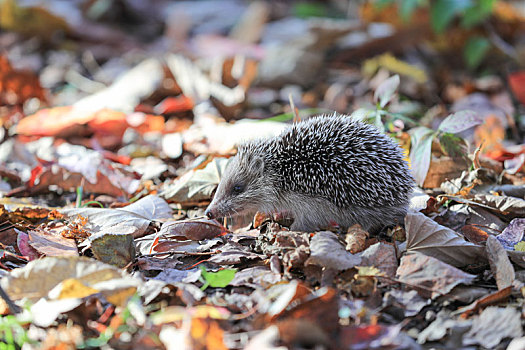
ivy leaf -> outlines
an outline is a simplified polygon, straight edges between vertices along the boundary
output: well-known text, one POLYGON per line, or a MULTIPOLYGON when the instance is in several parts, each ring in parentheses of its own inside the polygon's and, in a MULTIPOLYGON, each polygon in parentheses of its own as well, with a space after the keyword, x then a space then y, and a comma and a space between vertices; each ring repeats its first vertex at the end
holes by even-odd
POLYGON ((399 75, 395 75, 390 77, 380 84, 376 90, 374 94, 374 100, 376 103, 379 102, 380 107, 383 108, 392 100, 399 85, 400 81, 399 75))
POLYGON ((426 178, 430 166, 432 142, 436 132, 426 127, 418 127, 411 130, 412 137, 411 138, 412 148, 410 154, 410 158, 412 173, 416 182, 420 186, 422 186, 426 178))
POLYGON ((469 69, 475 69, 482 62, 490 48, 491 44, 490 44, 489 40, 483 37, 472 37, 468 39, 468 40, 464 48, 464 59, 469 69))
POLYGON ((203 267, 201 267, 201 274, 205 281, 205 283, 201 289, 205 290, 208 286, 222 288, 227 286, 234 278, 237 271, 236 269, 226 269, 220 270, 216 272, 209 272, 203 267))
POLYGON ((447 133, 458 133, 480 124, 484 121, 476 112, 469 110, 463 110, 450 115, 440 124, 438 130, 447 133))
POLYGON ((453 158, 467 155, 468 151, 468 147, 464 139, 460 137, 450 133, 443 133, 439 135, 439 140, 441 147, 445 154, 453 158))
POLYGON ((454 17, 455 15, 468 8, 472 5, 472 0, 437 0, 432 3, 430 11, 431 13, 431 23, 433 28, 436 33, 443 33, 454 17))

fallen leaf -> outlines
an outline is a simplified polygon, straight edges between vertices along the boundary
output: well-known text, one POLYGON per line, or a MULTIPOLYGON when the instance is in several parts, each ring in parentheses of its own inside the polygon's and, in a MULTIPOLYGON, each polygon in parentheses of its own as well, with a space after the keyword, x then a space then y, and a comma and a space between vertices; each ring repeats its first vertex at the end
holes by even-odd
POLYGON ((470 345, 479 344, 486 348, 493 348, 500 344, 503 339, 508 338, 517 338, 523 336, 523 329, 521 325, 521 316, 519 311, 512 307, 503 308, 499 307, 489 307, 473 320, 472 327, 464 336, 463 341, 463 345, 470 345))
POLYGON ((205 268, 201 268, 201 274, 205 281, 203 288, 204 289, 209 286, 215 288, 223 288, 227 286, 234 278, 237 271, 236 269, 223 269, 216 272, 208 272, 205 268))
POLYGON ((511 249, 517 244, 522 241, 525 233, 525 218, 516 218, 511 221, 508 226, 504 229, 502 233, 496 236, 496 239, 507 249, 511 249))
POLYGON ((489 236, 487 233, 478 227, 473 225, 466 225, 461 228, 461 232, 465 237, 468 241, 478 245, 481 244, 487 240, 489 236))
POLYGON ((502 290, 508 287, 512 286, 515 279, 515 273, 514 269, 504 248, 501 244, 498 239, 493 236, 489 236, 487 242, 486 248, 491 270, 494 275, 499 290, 502 290))
POLYGON ((374 325, 361 325, 357 326, 347 326, 342 329, 341 339, 346 349, 363 349, 386 348, 399 348, 416 349, 417 347, 414 341, 401 331, 401 327, 398 325, 394 326, 374 325))
POLYGON ((56 235, 48 233, 43 231, 37 230, 28 231, 29 239, 29 244, 34 248, 40 253, 45 256, 78 256, 78 249, 75 240, 65 238, 60 235, 56 235))
MULTIPOLYGON (((135 288, 139 285, 140 281, 128 275, 124 272, 112 266, 83 257, 46 257, 41 259, 30 262, 24 267, 13 270, 5 277, 1 281, 2 288, 7 292, 12 299, 17 300, 24 298, 34 301, 43 298, 58 299, 63 291, 70 297, 76 298, 80 295, 85 296, 85 291, 90 288, 99 292, 107 292, 108 297, 117 294, 122 290, 126 290, 130 287, 135 288), (86 287, 78 290, 80 294, 74 294, 71 289, 67 293, 62 282, 72 279, 86 287)), ((117 305, 124 305, 128 298, 135 292, 131 291, 127 296, 120 299, 117 305)), ((67 282, 66 286, 73 286, 72 282, 67 282)))
POLYGON ((160 196, 168 200, 180 203, 195 202, 210 199, 213 192, 219 183, 222 177, 229 160, 225 158, 216 158, 204 167, 204 169, 194 170, 187 173, 178 179, 171 185, 166 186, 160 194, 160 196))
POLYGON ((103 233, 101 234, 93 235, 89 238, 91 250, 96 259, 105 263, 116 266, 120 268, 123 268, 130 264, 135 258, 135 246, 132 234, 117 234, 103 233))
POLYGON ((396 250, 393 245, 380 242, 367 248, 361 255, 362 260, 361 265, 366 266, 373 266, 377 268, 391 278, 395 277, 396 271, 398 267, 398 261, 396 255, 396 250))
POLYGON ((264 266, 257 266, 253 267, 245 268, 238 271, 233 279, 230 283, 230 285, 235 286, 247 286, 255 289, 260 288, 266 288, 271 285, 275 284, 281 281, 282 279, 281 275, 273 272, 268 268, 264 266))
POLYGON ((448 228, 440 225, 431 219, 420 213, 408 213, 405 219, 407 243, 407 252, 419 252, 424 254, 430 256, 457 267, 463 267, 470 264, 477 264, 487 260, 485 251, 483 247, 466 241, 455 232, 448 228))
POLYGON ((311 240, 310 245, 310 256, 306 262, 306 265, 311 264, 318 265, 324 268, 332 269, 338 271, 349 269, 361 264, 361 257, 350 253, 343 247, 334 233, 329 231, 320 231, 322 232, 317 232, 311 240))
POLYGON ((346 234, 345 238, 346 246, 346 250, 353 254, 359 253, 363 251, 366 247, 366 240, 369 236, 368 232, 362 229, 362 228, 358 223, 349 228, 346 234))
POLYGON ((412 253, 401 258, 400 266, 397 271, 397 277, 400 282, 406 283, 411 287, 416 289, 424 297, 428 297, 435 298, 439 296, 445 295, 451 291, 455 286, 461 283, 466 284, 470 284, 476 276, 464 272, 452 266, 440 261, 435 258, 418 253, 412 253))
POLYGON ((432 300, 423 298, 414 290, 407 291, 397 290, 392 290, 384 294, 383 302, 383 306, 393 305, 401 308, 403 312, 405 317, 411 317, 417 315, 422 309, 424 307, 430 304, 432 300))
POLYGON ((152 220, 167 219, 172 217, 171 212, 172 210, 164 200, 154 195, 150 195, 125 207, 117 209, 95 208, 86 208, 64 209, 60 210, 61 213, 71 220, 79 215, 88 219, 88 225, 85 227, 93 233, 132 234, 135 238, 141 235, 146 231, 152 220))
MULTIPOLYGON (((33 72, 14 69, 5 55, 0 54, 0 105, 5 104, 11 105, 22 104, 26 101, 32 98, 37 98, 43 102, 47 101, 44 91, 41 86, 37 75, 33 72)), ((2 12, 1 8, 6 6, 11 0, 5 0, 0 6, 0 13, 2 12)), ((3 15, 0 14, 0 27, 2 27, 2 22, 6 20, 3 15)))
POLYGON ((172 236, 179 237, 183 237, 187 239, 198 241, 214 238, 227 232, 226 228, 225 228, 215 220, 200 218, 183 220, 174 221, 176 220, 164 222, 157 235, 167 237, 172 236))
POLYGON ((190 333, 191 341, 193 349, 201 349, 203 350, 208 349, 227 350, 227 348, 224 344, 223 337, 224 339, 224 332, 219 325, 219 323, 215 320, 207 318, 193 318, 191 322, 191 328, 190 333))
POLYGON ((525 82, 525 71, 519 71, 513 73, 508 76, 508 81, 512 91, 515 96, 520 102, 523 105, 525 105, 525 90, 523 86, 524 86, 525 82))
POLYGON ((70 29, 67 23, 64 19, 49 12, 45 7, 35 6, 19 6, 16 0, 7 0, 0 2, 0 27, 8 31, 13 31, 31 37, 37 37, 50 41, 52 37, 58 33, 69 33, 70 29))

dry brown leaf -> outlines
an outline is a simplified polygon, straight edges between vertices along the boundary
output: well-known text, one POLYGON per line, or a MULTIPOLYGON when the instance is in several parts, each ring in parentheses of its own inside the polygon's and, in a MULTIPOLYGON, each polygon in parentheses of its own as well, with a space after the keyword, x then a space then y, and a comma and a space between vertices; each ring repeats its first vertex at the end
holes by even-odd
POLYGON ((34 73, 29 71, 15 70, 10 64, 6 56, 0 54, 0 105, 7 104, 11 105, 22 104, 30 98, 37 98, 43 102, 47 101, 44 91, 40 84, 38 76, 34 73))
POLYGON ((448 228, 437 223, 431 219, 420 213, 408 213, 405 220, 407 239, 407 252, 419 252, 443 261, 448 264, 458 267, 463 267, 472 264, 476 264, 487 261, 486 254, 483 247, 466 241, 455 232, 448 228))
POLYGON ((435 298, 439 296, 445 295, 451 291, 455 286, 461 283, 466 284, 470 284, 476 276, 464 272, 450 265, 446 264, 435 258, 418 253, 412 253, 402 257, 400 265, 397 271, 397 277, 400 282, 405 283, 414 288, 424 297, 428 297, 435 298))
POLYGON ((366 247, 366 241, 369 236, 368 232, 362 229, 362 228, 358 223, 349 228, 346 234, 345 240, 346 244, 346 248, 350 253, 355 254, 363 251, 366 247))
POLYGON ((206 218, 197 218, 193 219, 174 221, 168 221, 164 223, 157 235, 159 236, 172 237, 179 239, 188 239, 198 241, 206 239, 210 239, 219 236, 228 232, 222 225, 215 220, 211 220, 206 218))
POLYGON ((521 312, 512 307, 489 307, 473 320, 471 329, 464 335, 463 344, 468 345, 478 344, 488 349, 492 349, 502 342, 503 338, 517 338, 523 336, 523 328, 521 322, 521 312))
POLYGON ((352 254, 345 250, 345 249, 339 241, 335 233, 328 231, 320 231, 322 232, 317 232, 311 240, 310 245, 310 256, 306 262, 306 265, 312 264, 321 266, 321 267, 338 271, 352 268, 361 264, 361 257, 352 254))
POLYGON ((487 233, 478 227, 473 225, 466 225, 461 228, 461 232, 469 242, 471 242, 475 244, 481 244, 487 240, 489 236, 487 233))
POLYGON ((395 277, 396 271, 398 267, 398 261, 396 255, 396 250, 393 245, 381 242, 370 246, 361 254, 362 260, 361 266, 373 266, 385 273, 385 275, 392 278, 395 277))
POLYGON ((510 261, 506 251, 499 241, 493 236, 489 236, 487 242, 486 250, 492 272, 494 275, 499 290, 502 290, 508 287, 512 286, 515 279, 515 272, 513 267, 510 261))
POLYGON ((439 188, 443 182, 447 180, 456 178, 460 176, 463 171, 467 170, 468 166, 466 162, 463 158, 452 158, 444 156, 437 158, 432 155, 432 160, 426 177, 422 187, 425 188, 439 188))
MULTIPOLYGON (((41 298, 45 298, 49 297, 48 293, 64 281, 70 279, 74 279, 85 287, 94 289, 100 292, 106 290, 117 295, 122 289, 128 289, 131 285, 135 288, 139 285, 140 280, 133 278, 126 273, 110 265, 99 262, 95 260, 82 257, 46 257, 41 259, 30 262, 24 267, 13 270, 5 277, 1 281, 2 288, 7 292, 12 299, 17 300, 25 298, 35 301, 41 298)), ((55 299, 59 297, 62 286, 57 292, 53 294, 55 299)), ((120 302, 125 303, 128 298, 121 298, 120 302)), ((127 295, 129 297, 133 296, 133 292, 127 295)), ((69 297, 74 297, 70 293, 69 297)))
POLYGON ((28 231, 29 237, 29 244, 34 248, 40 253, 46 256, 78 256, 78 249, 75 240, 62 237, 61 235, 56 235, 46 232, 42 230, 34 230, 32 231, 28 231))

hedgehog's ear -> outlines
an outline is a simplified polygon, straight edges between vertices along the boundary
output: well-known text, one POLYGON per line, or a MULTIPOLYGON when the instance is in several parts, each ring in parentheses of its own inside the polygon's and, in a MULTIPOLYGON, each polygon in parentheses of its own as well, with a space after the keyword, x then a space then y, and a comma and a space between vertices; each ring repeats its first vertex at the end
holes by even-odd
POLYGON ((264 160, 262 157, 258 156, 254 156, 252 160, 251 161, 251 166, 255 173, 262 175, 264 171, 264 160))

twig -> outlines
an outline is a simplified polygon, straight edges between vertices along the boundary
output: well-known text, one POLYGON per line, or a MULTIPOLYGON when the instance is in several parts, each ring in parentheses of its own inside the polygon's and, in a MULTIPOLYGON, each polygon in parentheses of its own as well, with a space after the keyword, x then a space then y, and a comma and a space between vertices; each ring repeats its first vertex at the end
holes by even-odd
POLYGON ((180 255, 199 256, 207 256, 211 255, 220 254, 221 252, 222 251, 206 252, 195 252, 175 251, 170 251, 168 252, 162 252, 147 254, 141 255, 141 257, 150 257, 164 255, 180 255))
POLYGON ((22 310, 18 305, 14 304, 14 303, 7 294, 1 286, 0 287, 0 296, 6 303, 10 310, 12 314, 17 314, 21 312, 22 310))
POLYGON ((489 34, 489 38, 491 43, 503 53, 514 60, 518 63, 520 63, 519 55, 515 48, 511 45, 505 41, 497 34, 492 25, 486 22, 485 27, 489 34))

